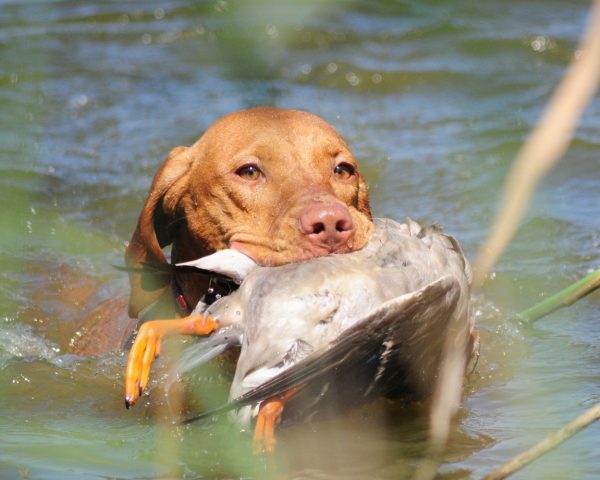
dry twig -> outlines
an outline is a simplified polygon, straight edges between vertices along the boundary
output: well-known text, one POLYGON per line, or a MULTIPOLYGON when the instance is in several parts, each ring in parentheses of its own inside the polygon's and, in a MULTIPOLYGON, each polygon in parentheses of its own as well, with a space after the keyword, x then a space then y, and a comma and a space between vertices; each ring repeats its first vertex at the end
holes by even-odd
POLYGON ((516 472, 530 463, 558 446, 578 432, 596 421, 600 418, 600 403, 599 403, 556 432, 548 436, 533 447, 514 458, 484 478, 484 480, 498 480, 506 478, 516 472))
MULTIPOLYGON (((578 121, 584 109, 594 96, 600 80, 600 0, 594 0, 591 12, 589 25, 577 51, 563 79, 551 98, 545 111, 526 142, 520 150, 506 179, 503 199, 495 222, 479 252, 473 271, 473 288, 480 288, 486 277, 512 239, 524 214, 534 190, 541 179, 560 159, 567 149, 578 121)), ((432 422, 429 453, 418 466, 413 477, 420 480, 433 478, 437 470, 440 455, 447 441, 450 421, 455 408, 453 396, 449 400, 433 406, 431 418, 432 422)), ((541 455, 575 433, 570 423, 564 430, 571 433, 563 439, 549 447, 543 446, 541 455)), ((530 457, 526 451, 528 462, 538 457, 530 457)), ((452 392, 456 389, 439 386, 452 392)), ((455 378, 455 375, 448 375, 447 379, 455 378)), ((550 442, 557 442, 556 438, 552 437, 550 442)))
POLYGON ((600 0, 594 0, 587 31, 562 81, 551 98, 545 111, 528 139, 519 152, 505 182, 504 195, 496 220, 486 240, 480 250, 474 268, 474 277, 473 284, 475 288, 481 287, 486 277, 512 239, 529 203, 532 194, 542 177, 556 164, 567 149, 578 121, 584 109, 594 96, 600 80, 600 0))

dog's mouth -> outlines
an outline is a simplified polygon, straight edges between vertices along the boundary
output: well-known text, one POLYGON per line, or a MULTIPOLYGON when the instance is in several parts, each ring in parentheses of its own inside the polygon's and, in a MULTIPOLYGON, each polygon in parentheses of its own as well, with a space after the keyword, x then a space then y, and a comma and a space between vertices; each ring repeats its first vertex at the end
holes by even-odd
POLYGON ((310 260, 316 258, 332 254, 340 254, 349 253, 361 249, 367 242, 356 242, 351 240, 342 245, 335 245, 320 243, 316 243, 306 240, 303 242, 299 242, 294 250, 272 250, 259 245, 255 245, 247 242, 234 241, 230 244, 230 248, 239 252, 250 258, 256 263, 261 266, 266 267, 276 266, 310 260))
POLYGON ((233 241, 229 248, 237 251, 247 256, 260 266, 267 267, 271 267, 303 261, 333 253, 327 249, 302 248, 302 244, 298 244, 298 248, 291 250, 286 249, 280 250, 275 250, 256 244, 247 242, 233 241))

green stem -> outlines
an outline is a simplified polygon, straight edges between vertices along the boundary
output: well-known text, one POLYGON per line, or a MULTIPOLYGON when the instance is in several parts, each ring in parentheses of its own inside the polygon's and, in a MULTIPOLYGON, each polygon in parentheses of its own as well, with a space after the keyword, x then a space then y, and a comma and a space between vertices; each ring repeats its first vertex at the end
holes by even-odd
POLYGON ((516 317, 525 322, 531 323, 561 308, 571 305, 576 301, 592 292, 600 287, 600 269, 599 269, 559 292, 539 303, 517 314, 516 317))

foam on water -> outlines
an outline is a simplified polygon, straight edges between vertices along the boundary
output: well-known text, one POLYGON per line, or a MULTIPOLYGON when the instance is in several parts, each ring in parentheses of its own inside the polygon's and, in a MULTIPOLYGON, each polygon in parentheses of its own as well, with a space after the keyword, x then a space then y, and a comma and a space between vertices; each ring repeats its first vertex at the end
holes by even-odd
POLYGON ((13 358, 17 358, 29 360, 40 359, 49 361, 55 359, 59 350, 58 346, 36 334, 31 326, 22 324, 7 322, 6 319, 0 325, 0 368, 4 367, 9 359, 13 358))

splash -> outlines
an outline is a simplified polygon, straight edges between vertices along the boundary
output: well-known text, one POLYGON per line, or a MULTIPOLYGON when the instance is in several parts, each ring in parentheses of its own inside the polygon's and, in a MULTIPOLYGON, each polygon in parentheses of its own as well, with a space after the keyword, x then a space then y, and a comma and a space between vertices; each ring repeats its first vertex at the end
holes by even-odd
POLYGON ((11 323, 6 317, 3 324, 0 324, 0 367, 4 368, 9 360, 13 358, 34 359, 41 359, 49 361, 56 357, 60 350, 57 345, 39 335, 36 334, 31 326, 17 323, 11 323))

